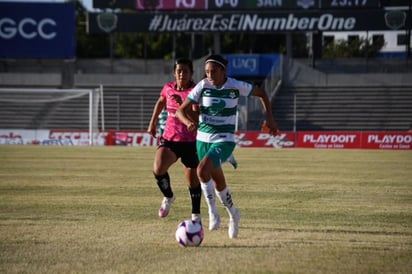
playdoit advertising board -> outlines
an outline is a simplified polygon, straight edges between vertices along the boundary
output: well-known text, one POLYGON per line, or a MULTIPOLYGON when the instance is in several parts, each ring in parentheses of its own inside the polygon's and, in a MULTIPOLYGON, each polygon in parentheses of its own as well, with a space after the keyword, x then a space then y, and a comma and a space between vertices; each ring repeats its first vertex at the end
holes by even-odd
MULTIPOLYGON (((271 136, 270 134, 256 131, 240 131, 236 133, 236 142, 238 147, 285 148, 339 149, 380 149, 403 150, 412 150, 412 131, 406 132, 324 132, 320 131, 298 132, 282 132, 276 136, 271 136)), ((26 144, 46 145, 69 146, 84 146, 89 145, 89 132, 85 130, 84 131, 64 130, 30 130, 2 129, 0 132, 0 144, 17 144, 21 145, 26 144)), ((97 133, 94 137, 94 144, 98 146, 112 145, 135 146, 157 146, 159 140, 144 131, 104 131, 97 133)))

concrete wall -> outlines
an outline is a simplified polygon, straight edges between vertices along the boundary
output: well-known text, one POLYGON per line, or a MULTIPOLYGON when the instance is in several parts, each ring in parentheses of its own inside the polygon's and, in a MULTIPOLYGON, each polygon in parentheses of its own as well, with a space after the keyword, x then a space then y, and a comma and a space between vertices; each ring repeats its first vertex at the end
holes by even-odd
POLYGON ((158 75, 154 74, 147 75, 141 74, 134 75, 126 74, 74 74, 74 86, 79 87, 94 87, 102 85, 112 87, 162 87, 166 82, 174 80, 172 74, 167 75, 161 74, 158 75))
MULTIPOLYGON (((98 59, 83 59, 81 60, 48 60, 0 61, 0 86, 23 87, 47 87, 60 88, 91 87, 102 85, 107 86, 118 86, 122 87, 133 86, 162 86, 165 82, 173 80, 172 70, 174 63, 170 60, 120 60, 98 59)), ((380 59, 372 61, 363 59, 357 60, 348 59, 331 61, 325 60, 317 62, 315 68, 311 67, 308 59, 292 59, 288 61, 285 57, 282 69, 283 85, 290 86, 335 86, 350 85, 354 86, 387 85, 412 85, 412 67, 407 60, 384 60, 380 59)), ((203 59, 194 60, 195 82, 203 77, 203 59)))
POLYGON ((412 70, 401 67, 397 70, 392 67, 392 69, 389 73, 384 71, 388 69, 384 65, 377 64, 372 66, 367 64, 362 64, 355 60, 351 66, 341 66, 340 71, 337 64, 332 63, 328 64, 321 64, 314 68, 307 64, 307 60, 295 60, 284 61, 283 68, 283 86, 408 86, 412 85, 412 70))
POLYGON ((43 87, 58 88, 62 86, 62 75, 59 73, 19 73, 0 73, 0 86, 15 87, 43 87))

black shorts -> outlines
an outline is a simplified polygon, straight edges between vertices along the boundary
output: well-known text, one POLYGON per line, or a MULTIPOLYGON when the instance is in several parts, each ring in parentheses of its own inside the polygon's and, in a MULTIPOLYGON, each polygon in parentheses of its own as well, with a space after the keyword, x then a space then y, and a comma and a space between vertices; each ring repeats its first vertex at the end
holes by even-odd
POLYGON ((199 162, 197 154, 196 146, 196 142, 176 142, 164 140, 161 141, 163 142, 159 145, 159 149, 161 147, 166 147, 168 148, 175 153, 176 157, 181 159, 181 161, 186 167, 191 168, 195 168, 197 167, 199 162))

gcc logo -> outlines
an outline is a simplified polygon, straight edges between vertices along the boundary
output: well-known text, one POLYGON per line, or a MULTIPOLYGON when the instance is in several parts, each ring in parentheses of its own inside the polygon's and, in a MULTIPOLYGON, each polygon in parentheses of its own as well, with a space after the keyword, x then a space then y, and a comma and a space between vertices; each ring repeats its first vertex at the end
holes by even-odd
POLYGON ((6 39, 10 39, 20 36, 25 39, 33 39, 38 36, 43 39, 48 40, 52 39, 56 36, 56 32, 54 30, 57 24, 53 19, 47 18, 42 19, 38 21, 31 18, 24 18, 17 22, 10 18, 0 18, 0 38, 6 39))

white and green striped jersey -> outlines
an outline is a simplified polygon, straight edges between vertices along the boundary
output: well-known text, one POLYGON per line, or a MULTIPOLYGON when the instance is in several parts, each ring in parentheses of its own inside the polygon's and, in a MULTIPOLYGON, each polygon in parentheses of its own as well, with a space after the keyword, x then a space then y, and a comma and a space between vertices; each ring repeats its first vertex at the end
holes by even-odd
POLYGON ((210 143, 225 142, 235 142, 235 136, 236 114, 238 102, 240 96, 250 96, 253 91, 253 85, 249 83, 232 78, 228 78, 224 85, 218 88, 214 86, 205 78, 198 83, 189 94, 187 98, 194 103, 198 104, 200 112, 199 119, 199 127, 197 133, 197 140, 210 143))
POLYGON ((158 119, 158 124, 159 128, 160 136, 162 136, 165 128, 167 119, 168 113, 166 109, 165 109, 159 114, 158 119))

